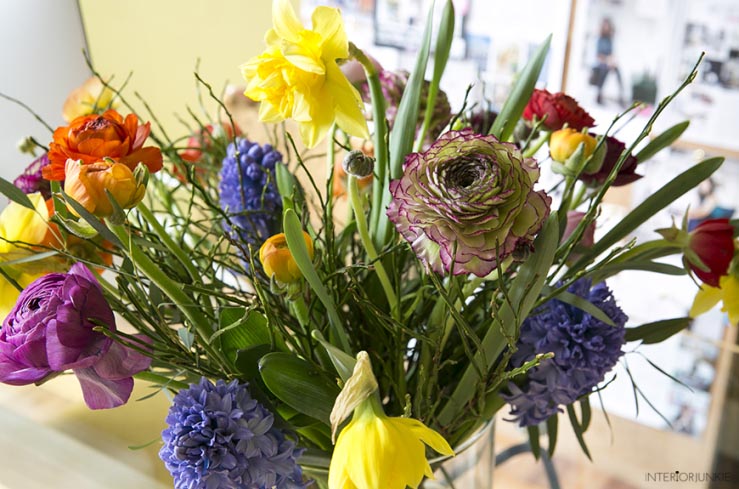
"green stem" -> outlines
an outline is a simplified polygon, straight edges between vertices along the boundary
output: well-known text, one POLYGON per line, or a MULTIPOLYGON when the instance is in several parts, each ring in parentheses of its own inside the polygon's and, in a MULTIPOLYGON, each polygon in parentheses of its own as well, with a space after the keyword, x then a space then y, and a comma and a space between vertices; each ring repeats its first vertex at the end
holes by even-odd
POLYGON ((184 383, 156 373, 148 371, 143 371, 133 375, 136 378, 145 381, 160 385, 164 387, 170 387, 177 390, 187 389, 189 387, 188 384, 184 383))
POLYGON ((546 131, 543 131, 542 134, 535 142, 532 146, 524 150, 522 154, 523 157, 528 158, 533 157, 544 144, 549 140, 550 136, 550 132, 546 131))
POLYGON ((200 306, 182 290, 181 285, 170 279, 133 241, 123 225, 108 222, 108 226, 121 242, 123 248, 135 266, 165 294, 178 308, 192 324, 200 337, 202 338, 201 347, 211 357, 219 360, 224 366, 229 364, 220 351, 211 347, 209 340, 213 333, 211 321, 200 310, 200 306))
POLYGON ((172 252, 185 268, 193 281, 200 282, 200 274, 197 269, 193 264, 191 257, 172 239, 164 228, 143 201, 138 204, 136 208, 145 220, 152 228, 170 252, 172 252))
POLYGON ((303 329, 306 334, 309 334, 310 330, 309 326, 310 320, 309 311, 307 306, 301 294, 297 294, 290 302, 292 309, 295 315, 303 329))
POLYGON ((351 206, 353 208, 358 232, 361 240, 365 248, 367 255, 375 270, 379 279, 395 319, 399 319, 399 306, 397 297, 381 260, 378 259, 378 255, 368 229, 366 217, 359 190, 356 177, 350 174, 348 178, 349 191, 351 206))
POLYGON ((370 217, 370 228, 373 236, 377 237, 377 231, 382 215, 383 208, 382 204, 385 192, 389 192, 388 183, 388 172, 389 168, 387 138, 387 130, 385 113, 386 109, 385 100, 382 90, 377 70, 371 60, 358 48, 350 42, 350 55, 363 66, 366 75, 372 101, 373 117, 375 124, 373 139, 376 162, 375 168, 376 178, 373 186, 372 203, 370 217))

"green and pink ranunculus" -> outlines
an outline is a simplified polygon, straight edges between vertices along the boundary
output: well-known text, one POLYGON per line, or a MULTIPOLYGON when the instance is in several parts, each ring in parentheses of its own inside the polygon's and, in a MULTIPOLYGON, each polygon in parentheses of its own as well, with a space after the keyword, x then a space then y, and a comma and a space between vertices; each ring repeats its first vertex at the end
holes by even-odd
POLYGON ((443 135, 424 153, 412 153, 406 157, 401 178, 390 183, 392 200, 386 213, 399 232, 411 245, 415 253, 428 269, 441 273, 487 275, 506 259, 525 256, 549 213, 551 199, 542 191, 533 190, 539 175, 539 167, 533 159, 523 157, 515 145, 498 141, 494 136, 477 135, 470 130, 448 132, 443 135))

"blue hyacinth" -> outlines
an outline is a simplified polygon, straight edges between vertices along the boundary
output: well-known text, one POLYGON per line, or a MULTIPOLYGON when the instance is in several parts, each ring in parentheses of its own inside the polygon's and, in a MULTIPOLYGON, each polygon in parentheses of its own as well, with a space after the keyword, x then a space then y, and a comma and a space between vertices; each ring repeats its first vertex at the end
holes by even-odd
POLYGON ((614 367, 623 353, 621 349, 625 341, 625 324, 628 318, 618 306, 605 283, 600 283, 592 287, 590 280, 582 279, 570 286, 568 291, 585 299, 604 312, 616 326, 608 325, 580 309, 558 300, 551 300, 535 311, 522 324, 518 348, 511 361, 513 367, 518 367, 542 353, 553 352, 555 357, 543 361, 540 365, 528 371, 524 385, 509 384, 510 393, 502 396, 513 406, 510 413, 521 426, 530 426, 543 422, 559 410, 558 406, 570 404, 589 392, 604 379, 606 373, 614 367))
POLYGON ((243 138, 237 138, 234 143, 229 144, 220 174, 219 194, 221 207, 230 217, 224 224, 224 228, 231 238, 239 243, 244 250, 248 249, 248 244, 257 249, 268 237, 281 232, 282 201, 275 182, 275 166, 282 163, 282 155, 269 144, 260 145, 243 138))
POLYGON ((204 378, 197 385, 193 384, 176 395, 166 420, 168 427, 162 433, 164 445, 158 454, 174 478, 175 489, 304 489, 307 484, 303 482, 302 471, 296 460, 302 452, 284 433, 273 426, 274 416, 248 393, 247 384, 240 384, 236 381, 227 384, 221 379, 215 384, 204 378))

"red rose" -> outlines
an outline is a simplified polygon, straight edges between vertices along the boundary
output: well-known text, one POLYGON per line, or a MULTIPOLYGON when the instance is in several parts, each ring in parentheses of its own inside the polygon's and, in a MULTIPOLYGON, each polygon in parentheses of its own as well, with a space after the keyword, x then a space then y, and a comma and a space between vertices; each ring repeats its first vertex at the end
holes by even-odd
POLYGON ((733 234, 734 230, 728 219, 712 219, 701 222, 689 235, 688 248, 685 254, 685 263, 701 281, 712 287, 719 287, 719 279, 728 273, 728 269, 734 255, 735 249, 733 234), (708 269, 704 271, 695 258, 697 257, 708 269))
POLYGON ((566 123, 569 127, 579 131, 586 127, 592 127, 594 124, 594 119, 583 109, 579 105, 576 100, 562 92, 553 94, 545 90, 535 89, 523 113, 523 119, 530 121, 535 117, 539 120, 544 119, 543 126, 549 130, 553 131, 558 130, 563 128, 566 123))
MULTIPOLYGON (((607 135, 606 140, 606 151, 603 163, 598 171, 591 173, 581 173, 579 179, 589 186, 597 186, 603 184, 618 161, 625 148, 625 144, 613 137, 607 135)), ((638 163, 637 158, 630 153, 621 167, 615 180, 612 186, 623 186, 632 183, 643 176, 635 173, 638 163)), ((589 134, 595 137, 594 133, 589 134)))

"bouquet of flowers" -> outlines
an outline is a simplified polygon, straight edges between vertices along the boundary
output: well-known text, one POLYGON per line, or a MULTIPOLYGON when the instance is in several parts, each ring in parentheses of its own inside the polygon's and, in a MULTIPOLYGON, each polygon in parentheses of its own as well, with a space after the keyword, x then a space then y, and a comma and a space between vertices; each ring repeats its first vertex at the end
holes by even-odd
POLYGON ((691 313, 700 314, 721 300, 733 324, 739 322, 739 262, 736 251, 737 222, 709 220, 690 232, 678 227, 660 230, 661 238, 639 244, 629 233, 718 170, 723 158, 710 158, 677 175, 596 240, 594 233, 606 191, 639 179, 638 166, 677 139, 688 125, 680 123, 646 142, 656 118, 696 73, 659 104, 637 139, 627 145, 609 133, 594 134, 595 120, 569 95, 534 89, 550 43, 545 41, 518 77, 499 113, 466 106, 454 114, 439 86, 449 55, 455 16, 451 0, 447 0, 437 23, 430 14, 414 70, 408 73, 386 73, 347 38, 339 10, 323 6, 314 10, 310 29, 301 23, 287 0, 273 0, 273 27, 266 35, 266 51, 243 65, 247 97, 259 102, 259 119, 270 125, 292 120, 305 147, 301 150, 283 124, 269 143, 244 136, 222 104, 217 118, 197 122, 192 137, 173 140, 133 112, 123 92, 98 75, 65 103, 68 125, 57 128, 39 158, 13 183, 0 180, 0 190, 12 201, 0 216, 0 280, 3 323, 0 332, 0 381, 16 385, 45 382, 66 370, 76 374, 90 409, 112 408, 128 402, 135 376, 174 394, 160 453, 178 488, 327 488, 398 489, 418 486, 504 408, 529 433, 536 456, 545 433, 550 454, 555 448, 559 414, 565 411, 583 449, 590 416, 589 394, 597 392, 630 343, 658 343, 688 326, 690 317, 662 319, 633 328, 605 282, 625 269, 695 276, 699 289, 691 313), (325 144, 327 180, 318 182, 305 167, 309 149, 325 144), (558 184, 547 190, 536 185, 543 166, 558 174, 558 184), (349 61, 361 66, 365 75, 355 86, 345 74, 349 61), (683 268, 656 261, 673 253, 685 256, 683 268), (423 79, 433 56, 432 80, 423 79), (346 205, 348 220, 335 216, 346 205))

